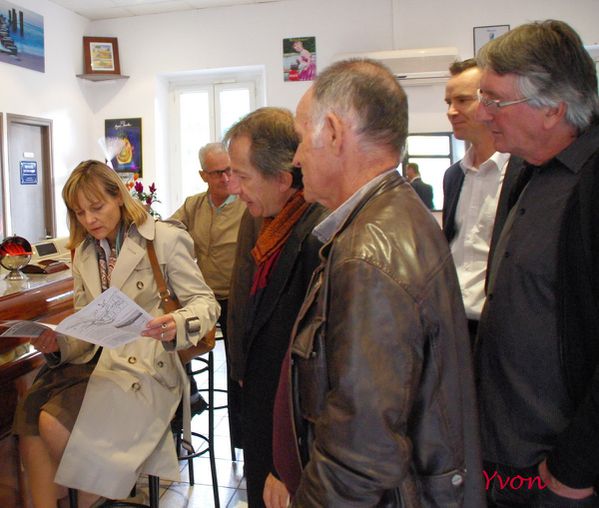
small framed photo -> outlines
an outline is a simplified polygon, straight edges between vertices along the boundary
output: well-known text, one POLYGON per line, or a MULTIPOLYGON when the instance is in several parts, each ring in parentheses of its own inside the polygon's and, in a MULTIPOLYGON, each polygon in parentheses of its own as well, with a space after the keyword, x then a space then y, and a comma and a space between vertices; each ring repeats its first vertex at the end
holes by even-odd
POLYGON ((496 25, 492 26, 482 26, 473 28, 474 54, 475 56, 482 47, 488 42, 496 38, 510 30, 510 25, 496 25))
POLYGON ((111 37, 91 37, 85 36, 83 38, 84 60, 85 74, 111 74, 120 75, 120 64, 117 38, 111 37))

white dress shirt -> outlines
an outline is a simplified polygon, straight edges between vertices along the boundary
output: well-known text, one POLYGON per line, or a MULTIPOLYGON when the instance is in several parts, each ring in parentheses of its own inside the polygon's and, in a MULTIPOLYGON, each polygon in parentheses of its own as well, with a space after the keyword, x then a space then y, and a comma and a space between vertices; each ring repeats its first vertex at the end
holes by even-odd
POLYGON ((456 267, 467 317, 466 318, 479 321, 485 297, 484 288, 488 256, 497 206, 505 171, 510 155, 496 152, 477 168, 472 165, 473 149, 469 148, 460 164, 465 175, 456 211, 455 220, 457 233, 451 244, 451 250, 456 267))

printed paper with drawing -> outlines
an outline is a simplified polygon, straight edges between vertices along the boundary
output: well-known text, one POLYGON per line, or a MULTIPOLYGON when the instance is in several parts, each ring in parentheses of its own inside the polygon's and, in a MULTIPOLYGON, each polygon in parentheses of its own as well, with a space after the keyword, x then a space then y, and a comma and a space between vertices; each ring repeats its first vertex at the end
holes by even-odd
POLYGON ((0 328, 7 328, 4 332, 0 334, 0 337, 24 337, 33 338, 38 337, 42 333, 49 328, 54 329, 54 325, 24 320, 7 320, 0 323, 0 328))
POLYGON ((152 316, 134 302, 117 288, 111 287, 79 311, 62 321, 56 328, 57 332, 112 349, 130 342, 138 338, 152 316))

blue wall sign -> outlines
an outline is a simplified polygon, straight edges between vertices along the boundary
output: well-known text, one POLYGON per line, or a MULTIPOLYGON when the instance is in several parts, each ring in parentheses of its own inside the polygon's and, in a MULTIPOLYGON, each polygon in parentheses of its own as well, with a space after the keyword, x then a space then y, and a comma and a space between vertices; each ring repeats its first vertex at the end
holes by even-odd
POLYGON ((37 161, 20 161, 20 183, 23 185, 34 185, 38 183, 38 174, 37 161))

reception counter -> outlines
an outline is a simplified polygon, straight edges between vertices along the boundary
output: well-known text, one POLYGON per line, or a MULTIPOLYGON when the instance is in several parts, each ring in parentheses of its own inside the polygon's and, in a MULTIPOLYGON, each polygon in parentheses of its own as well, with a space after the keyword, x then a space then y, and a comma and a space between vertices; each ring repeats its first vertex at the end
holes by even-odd
MULTIPOLYGON (((26 338, 0 338, 0 506, 4 508, 24 508, 28 506, 23 493, 23 478, 20 470, 15 438, 9 433, 17 402, 30 385, 37 371, 44 361, 42 355, 31 347, 26 338)), ((56 324, 73 312, 73 282, 70 270, 48 275, 29 275, 27 280, 14 282, 4 280, 6 273, 3 269, 0 273, 0 320, 22 319, 39 321, 56 324)))

